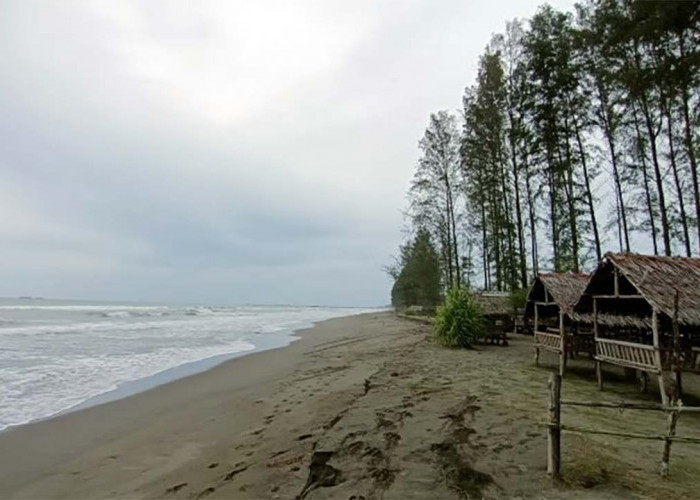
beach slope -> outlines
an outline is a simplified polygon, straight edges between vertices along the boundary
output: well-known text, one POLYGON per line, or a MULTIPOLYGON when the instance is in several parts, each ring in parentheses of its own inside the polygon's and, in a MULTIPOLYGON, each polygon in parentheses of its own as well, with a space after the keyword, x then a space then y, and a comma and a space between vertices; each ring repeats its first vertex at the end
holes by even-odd
MULTIPOLYGON (((445 349, 432 342, 429 326, 396 317, 391 313, 377 313, 329 320, 301 333, 302 339, 287 347, 250 355, 224 363, 213 369, 125 399, 13 429, 0 435, 0 498, 165 498, 169 499, 320 498, 358 499, 383 498, 640 498, 648 497, 682 498, 694 490, 693 462, 683 462, 684 451, 679 445, 672 461, 674 481, 656 482, 657 443, 615 448, 596 441, 565 438, 565 483, 554 486, 546 475, 545 431, 536 424, 546 415, 546 369, 533 367, 530 338, 513 338, 509 347, 490 346, 470 351, 445 349)), ((573 360, 567 387, 590 399, 598 395, 584 360, 573 360)), ((609 391, 627 390, 627 385, 611 382, 609 391)))

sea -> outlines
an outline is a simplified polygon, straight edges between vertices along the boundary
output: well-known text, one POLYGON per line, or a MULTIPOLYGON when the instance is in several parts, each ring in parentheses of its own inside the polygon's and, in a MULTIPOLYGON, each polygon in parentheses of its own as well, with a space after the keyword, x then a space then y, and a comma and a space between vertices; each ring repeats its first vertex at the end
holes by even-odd
POLYGON ((0 299, 0 429, 50 417, 62 413, 126 397, 167 382, 209 369, 229 359, 252 352, 284 346, 295 340, 294 331, 311 326, 317 321, 380 310, 332 307, 252 306, 217 307, 185 305, 53 300, 21 298, 17 299, 0 299))

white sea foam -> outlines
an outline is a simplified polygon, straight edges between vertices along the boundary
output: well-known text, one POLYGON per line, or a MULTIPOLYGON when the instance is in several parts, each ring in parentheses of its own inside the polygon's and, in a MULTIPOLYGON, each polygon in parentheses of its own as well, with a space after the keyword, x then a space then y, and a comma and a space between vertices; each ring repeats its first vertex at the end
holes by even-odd
POLYGON ((18 304, 14 301, 1 301, 0 340, 0 429, 53 415, 131 381, 139 380, 182 365, 224 355, 229 356, 259 348, 282 345, 289 340, 291 331, 324 319, 363 312, 351 309, 246 306, 233 308, 153 306, 67 303, 44 303, 18 304))

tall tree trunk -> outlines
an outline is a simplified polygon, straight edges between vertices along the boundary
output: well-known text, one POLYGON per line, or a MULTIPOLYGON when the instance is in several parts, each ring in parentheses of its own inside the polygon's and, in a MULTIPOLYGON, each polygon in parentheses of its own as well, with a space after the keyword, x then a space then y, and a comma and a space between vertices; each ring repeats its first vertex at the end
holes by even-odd
POLYGON ((539 273, 538 249, 536 227, 537 226, 535 201, 531 186, 529 170, 529 164, 527 156, 524 156, 525 177, 526 191, 528 206, 530 227, 531 245, 532 265, 533 273, 535 276, 539 273))
POLYGON ((516 216, 517 234, 519 257, 518 255, 520 275, 520 288, 527 288, 527 276, 526 253, 524 247, 523 225, 520 195, 520 185, 519 180, 515 141, 513 129, 514 125, 513 113, 509 110, 509 116, 511 128, 509 135, 510 143, 511 161, 514 184, 515 206, 516 216))
POLYGON ((637 147, 642 167, 643 180, 646 204, 647 205, 649 220, 652 232, 652 240, 655 255, 659 255, 657 239, 657 231, 655 221, 655 216, 653 208, 653 202, 650 191, 648 170, 646 160, 646 151, 638 122, 638 118, 635 107, 634 122, 637 141, 637 147))
POLYGON ((551 160, 550 159, 547 171, 550 196, 550 214, 552 230, 552 241, 554 268, 555 272, 560 272, 560 262, 559 247, 558 243, 559 239, 557 222, 556 217, 556 205, 557 201, 556 190, 556 184, 554 180, 554 175, 555 175, 551 160))
POLYGON ((459 252, 456 231, 457 233, 454 204, 451 186, 448 179, 446 183, 448 191, 449 207, 449 222, 451 226, 451 231, 452 239, 451 243, 453 247, 453 255, 455 270, 454 274, 455 284, 457 287, 461 286, 461 275, 459 257, 459 252))
POLYGON ((620 241, 620 251, 623 251, 622 237, 624 237, 624 251, 630 252, 629 232, 626 208, 624 202, 621 177, 619 171, 618 161, 615 142, 614 132, 612 126, 607 95, 602 87, 602 82, 597 82, 598 93, 601 104, 600 115, 603 126, 603 130, 610 154, 612 168, 617 200, 618 214, 618 230, 621 236, 620 241))
POLYGON ((507 284, 510 291, 516 287, 517 279, 517 266, 515 252, 515 242, 514 225, 512 220, 512 216, 507 178, 507 168, 500 152, 498 155, 499 163, 498 167, 501 173, 501 185, 503 204, 507 247, 508 253, 508 257, 506 261, 507 265, 507 284))
MULTIPOLYGON (((569 137, 570 133, 568 123, 568 119, 565 118, 564 136, 566 161, 565 178, 563 182, 568 214, 569 229, 571 233, 571 268, 566 270, 579 271, 579 246, 577 222, 573 176, 573 164, 570 150, 569 137)), ((560 148, 557 148, 560 165, 565 165, 561 156, 560 148)))
POLYGON ((670 113, 667 105, 665 108, 665 112, 667 124, 667 132, 669 147, 669 153, 679 205, 681 224, 684 237, 684 243, 686 254, 689 258, 691 255, 691 246, 684 199, 680 181, 673 139, 673 130, 670 113))
MULTIPOLYGON (((692 135, 692 127, 689 109, 689 99, 687 84, 684 82, 681 89, 682 110, 684 119, 684 138, 685 146, 689 161, 691 170, 691 177, 693 185, 693 192, 696 216, 696 220, 698 235, 698 248, 700 252, 700 190, 698 176, 698 169, 692 135)), ((680 57, 682 61, 685 57, 685 46, 683 36, 679 33, 679 39, 680 57)))
POLYGON ((658 157, 656 141, 656 134, 647 101, 646 96, 642 94, 641 102, 642 106, 642 111, 649 138, 652 163, 654 169, 655 179, 662 229, 662 237, 664 245, 664 252, 666 256, 671 256, 670 226, 667 213, 663 181, 658 157))
POLYGON ((490 272, 488 264, 489 261, 488 256, 488 251, 487 226, 485 210, 485 199, 481 204, 481 215, 482 237, 482 255, 484 278, 484 286, 486 290, 490 289, 490 272))
POLYGON ((592 194, 586 159, 578 125, 575 119, 573 119, 574 125, 575 133, 583 170, 587 202, 590 214, 596 252, 597 261, 600 261, 602 256, 601 251, 601 247, 592 194))

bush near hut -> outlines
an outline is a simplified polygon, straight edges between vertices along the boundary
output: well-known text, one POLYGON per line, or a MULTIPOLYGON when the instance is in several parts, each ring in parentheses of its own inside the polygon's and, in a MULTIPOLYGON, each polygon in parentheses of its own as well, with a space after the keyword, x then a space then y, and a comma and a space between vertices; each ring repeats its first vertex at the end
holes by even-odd
POLYGON ((435 333, 439 342, 448 347, 470 347, 477 339, 484 329, 484 320, 481 308, 465 288, 459 287, 448 290, 445 303, 438 308, 435 320, 435 333))
POLYGON ((514 311, 525 309, 527 303, 528 289, 524 289, 515 289, 510 292, 509 299, 512 307, 514 311))

